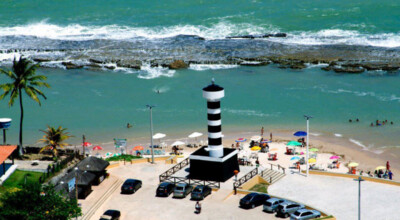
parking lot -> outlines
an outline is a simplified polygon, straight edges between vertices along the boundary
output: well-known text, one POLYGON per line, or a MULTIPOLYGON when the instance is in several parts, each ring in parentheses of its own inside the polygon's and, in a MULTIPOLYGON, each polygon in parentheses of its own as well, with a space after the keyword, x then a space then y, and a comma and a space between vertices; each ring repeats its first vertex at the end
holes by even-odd
POLYGON ((110 170, 111 175, 115 176, 124 180, 128 178, 133 178, 143 180, 143 187, 134 194, 121 194, 118 188, 95 213, 91 219, 99 219, 102 213, 108 209, 116 209, 121 211, 121 219, 214 219, 248 219, 252 218, 275 219, 274 214, 263 213, 261 205, 254 209, 246 210, 238 207, 239 201, 244 195, 234 195, 227 197, 232 190, 224 189, 214 192, 203 201, 201 201, 202 209, 201 214, 195 214, 195 201, 190 201, 190 195, 183 199, 174 199, 171 194, 168 198, 155 197, 155 193, 158 185, 158 175, 169 168, 171 166, 167 165, 159 161, 155 166, 147 163, 121 166, 110 170))

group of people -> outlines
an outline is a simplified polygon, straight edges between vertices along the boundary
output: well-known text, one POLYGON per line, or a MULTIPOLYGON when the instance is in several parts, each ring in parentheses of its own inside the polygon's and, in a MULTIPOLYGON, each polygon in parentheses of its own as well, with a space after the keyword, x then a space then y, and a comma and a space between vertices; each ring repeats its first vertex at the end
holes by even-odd
MULTIPOLYGON (((382 120, 384 121, 376 120, 375 122, 375 126, 382 126, 386 124, 389 124, 388 120, 382 120)), ((372 121, 370 125, 372 128, 374 125, 374 124, 372 121)), ((394 124, 392 120, 390 123, 392 126, 394 124)))
MULTIPOLYGON (((365 174, 368 175, 370 177, 375 177, 379 178, 388 179, 392 180, 394 175, 390 168, 390 166, 389 161, 387 161, 386 165, 386 169, 384 172, 383 169, 375 170, 374 174, 371 173, 371 171, 369 171, 365 174)), ((365 172, 361 170, 360 173, 360 175, 366 175, 363 173, 365 172)))

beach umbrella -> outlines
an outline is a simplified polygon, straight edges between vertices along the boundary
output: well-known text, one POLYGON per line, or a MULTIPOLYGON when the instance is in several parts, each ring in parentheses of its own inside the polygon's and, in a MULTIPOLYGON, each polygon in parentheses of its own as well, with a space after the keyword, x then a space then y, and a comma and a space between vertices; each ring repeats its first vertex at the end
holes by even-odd
POLYGON ((248 139, 242 138, 238 138, 238 139, 234 141, 236 142, 244 142, 248 139))
POLYGON ((89 142, 84 142, 83 141, 82 146, 87 147, 89 147, 93 145, 89 142))
POLYGON ((303 131, 298 131, 294 133, 294 136, 297 136, 302 137, 307 136, 307 132, 303 131))
POLYGON ((261 150, 261 147, 257 146, 255 146, 250 149, 253 151, 257 151, 261 150))
POLYGON ((302 159, 300 157, 296 156, 293 157, 289 160, 297 160, 302 159))
POLYGON ((377 166, 375 170, 382 170, 386 169, 386 166, 378 166, 378 168, 377 166))
POLYGON ((262 141, 260 142, 262 143, 271 143, 272 141, 265 139, 262 141))
POLYGON ((196 138, 202 136, 203 134, 199 132, 194 132, 187 137, 192 138, 196 138))
POLYGON ((295 141, 291 141, 287 143, 287 146, 300 146, 303 145, 299 142, 295 141))
POLYGON ((137 151, 144 150, 144 147, 139 145, 137 147, 136 145, 133 149, 133 151, 137 151))
POLYGON ((273 148, 268 151, 277 151, 279 149, 275 148, 273 148))
POLYGON ((104 155, 106 155, 106 157, 112 156, 113 153, 112 152, 108 152, 104 155))
POLYGON ((332 156, 328 159, 340 159, 340 156, 334 155, 335 156, 332 156))
POLYGON ((104 149, 100 146, 97 146, 93 147, 93 150, 102 150, 104 149))
POLYGON ((175 146, 184 145, 185 143, 181 141, 176 141, 172 143, 171 146, 175 146))
POLYGON ((352 162, 348 164, 348 167, 357 167, 359 164, 355 162, 352 162))
POLYGON ((157 134, 153 135, 153 139, 160 139, 165 137, 166 135, 167 134, 159 133, 155 133, 157 134))
POLYGON ((261 138, 261 136, 252 136, 251 139, 253 141, 259 141, 261 138))
POLYGON ((317 152, 320 151, 316 148, 312 148, 308 151, 313 152, 317 152))
POLYGON ((310 163, 315 163, 316 161, 316 159, 315 158, 311 158, 307 161, 310 163))

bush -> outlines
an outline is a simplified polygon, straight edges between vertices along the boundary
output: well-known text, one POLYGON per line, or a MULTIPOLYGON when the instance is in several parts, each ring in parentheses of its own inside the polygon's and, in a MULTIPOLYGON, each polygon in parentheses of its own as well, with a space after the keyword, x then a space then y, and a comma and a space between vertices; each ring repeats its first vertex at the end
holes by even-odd
POLYGON ((107 158, 106 157, 106 161, 124 161, 122 160, 129 161, 134 159, 138 159, 142 157, 138 156, 137 156, 126 154, 123 155, 115 156, 107 158))

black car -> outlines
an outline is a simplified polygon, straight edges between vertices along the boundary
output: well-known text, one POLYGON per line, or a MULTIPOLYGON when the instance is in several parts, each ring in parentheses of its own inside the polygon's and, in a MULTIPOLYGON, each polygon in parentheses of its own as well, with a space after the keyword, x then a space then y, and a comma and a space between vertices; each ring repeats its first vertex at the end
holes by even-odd
POLYGON ((116 210, 107 210, 100 218, 100 220, 119 220, 121 213, 120 215, 120 211, 116 210))
POLYGON ((251 194, 248 194, 240 200, 240 207, 247 208, 254 208, 258 206, 263 204, 266 200, 270 199, 270 196, 266 194, 253 193, 249 193, 251 194))
POLYGON ((191 199, 197 200, 201 200, 205 198, 207 196, 211 194, 212 190, 209 186, 201 185, 199 185, 195 187, 191 193, 191 199))
POLYGON ((156 196, 161 197, 167 197, 173 192, 175 185, 172 183, 166 182, 162 182, 164 183, 161 183, 158 187, 156 191, 156 196))
POLYGON ((121 193, 135 193, 138 189, 142 187, 142 182, 141 180, 133 179, 127 179, 123 184, 121 187, 121 193))

